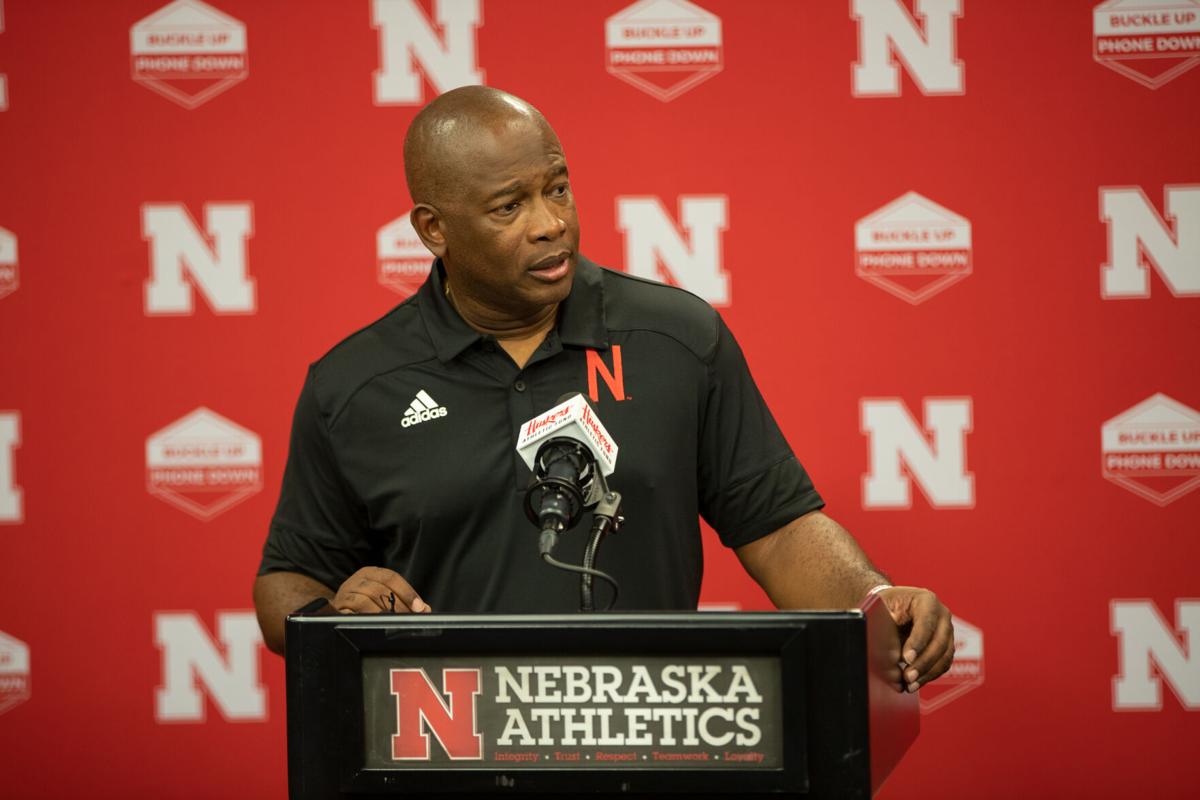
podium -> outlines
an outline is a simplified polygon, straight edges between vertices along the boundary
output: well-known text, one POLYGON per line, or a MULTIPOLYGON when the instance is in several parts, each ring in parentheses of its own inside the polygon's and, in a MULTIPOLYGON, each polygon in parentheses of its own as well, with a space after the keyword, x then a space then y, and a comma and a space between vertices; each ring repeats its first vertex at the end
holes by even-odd
POLYGON ((304 610, 287 618, 288 791, 292 798, 504 796, 677 797, 869 797, 877 790, 919 732, 918 697, 898 691, 901 636, 882 603, 873 595, 862 608, 844 611, 782 612, 608 613, 584 615, 348 615, 304 610))

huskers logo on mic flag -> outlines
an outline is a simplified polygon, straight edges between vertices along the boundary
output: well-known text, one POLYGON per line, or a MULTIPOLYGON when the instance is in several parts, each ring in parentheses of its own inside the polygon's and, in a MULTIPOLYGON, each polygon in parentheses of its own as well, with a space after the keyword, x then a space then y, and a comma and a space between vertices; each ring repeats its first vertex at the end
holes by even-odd
POLYGON ((147 486, 150 493, 206 522, 261 490, 261 441, 258 435, 201 406, 184 417, 150 436, 146 443, 147 486))
POLYGON ((619 448, 582 395, 576 394, 567 400, 523 424, 518 437, 517 450, 526 465, 532 470, 538 449, 552 437, 563 437, 573 439, 590 450, 602 474, 606 476, 613 474, 619 448))
POLYGON ((245 79, 248 74, 247 30, 240 21, 199 0, 176 0, 136 23, 131 29, 132 79, 188 109, 193 109, 245 79))

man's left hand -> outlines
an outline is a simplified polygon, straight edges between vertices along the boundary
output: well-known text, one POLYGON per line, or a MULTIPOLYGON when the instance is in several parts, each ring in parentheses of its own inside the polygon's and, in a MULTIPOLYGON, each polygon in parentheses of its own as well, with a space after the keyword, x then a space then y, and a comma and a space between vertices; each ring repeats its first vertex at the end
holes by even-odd
POLYGON ((904 685, 907 691, 914 692, 921 686, 935 679, 947 671, 953 662, 955 643, 951 613, 931 591, 917 587, 900 586, 883 589, 878 593, 896 623, 901 626, 911 625, 911 630, 901 648, 904 685))

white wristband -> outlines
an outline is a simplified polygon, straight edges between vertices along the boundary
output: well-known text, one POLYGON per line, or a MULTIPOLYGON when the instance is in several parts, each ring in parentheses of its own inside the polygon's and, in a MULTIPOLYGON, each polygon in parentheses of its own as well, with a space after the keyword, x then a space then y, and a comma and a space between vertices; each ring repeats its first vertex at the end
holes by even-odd
POLYGON ((875 586, 866 593, 863 599, 864 603, 874 595, 888 588, 894 588, 892 584, 883 583, 875 586))

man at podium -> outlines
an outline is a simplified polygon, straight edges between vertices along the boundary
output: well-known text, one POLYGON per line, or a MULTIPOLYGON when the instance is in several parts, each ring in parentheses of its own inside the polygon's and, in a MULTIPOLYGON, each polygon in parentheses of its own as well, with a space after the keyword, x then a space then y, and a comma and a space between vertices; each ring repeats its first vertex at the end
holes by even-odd
MULTIPOLYGON (((705 518, 778 608, 848 608, 877 592, 898 624, 912 626, 903 648, 904 682, 910 692, 948 670, 954 654, 950 613, 927 589, 891 586, 842 527, 820 511, 825 504, 783 437, 757 389, 738 345, 714 309, 688 292, 600 268, 579 254, 579 224, 563 148, 544 116, 523 100, 493 88, 472 85, 441 94, 414 118, 403 147, 413 229, 436 259, 420 292, 373 324, 352 335, 311 366, 296 408, 285 475, 253 593, 266 644, 282 654, 285 615, 319 597, 345 613, 381 611, 551 613, 578 609, 578 579, 549 568, 537 556, 537 536, 521 507, 530 472, 514 451, 517 429, 570 393, 586 393, 594 412, 624 452, 611 485, 624 496, 625 526, 605 545, 604 568, 621 578, 621 610, 695 610, 703 571, 698 518, 705 518)), ((567 535, 559 546, 562 557, 581 561, 586 537, 567 535)))

